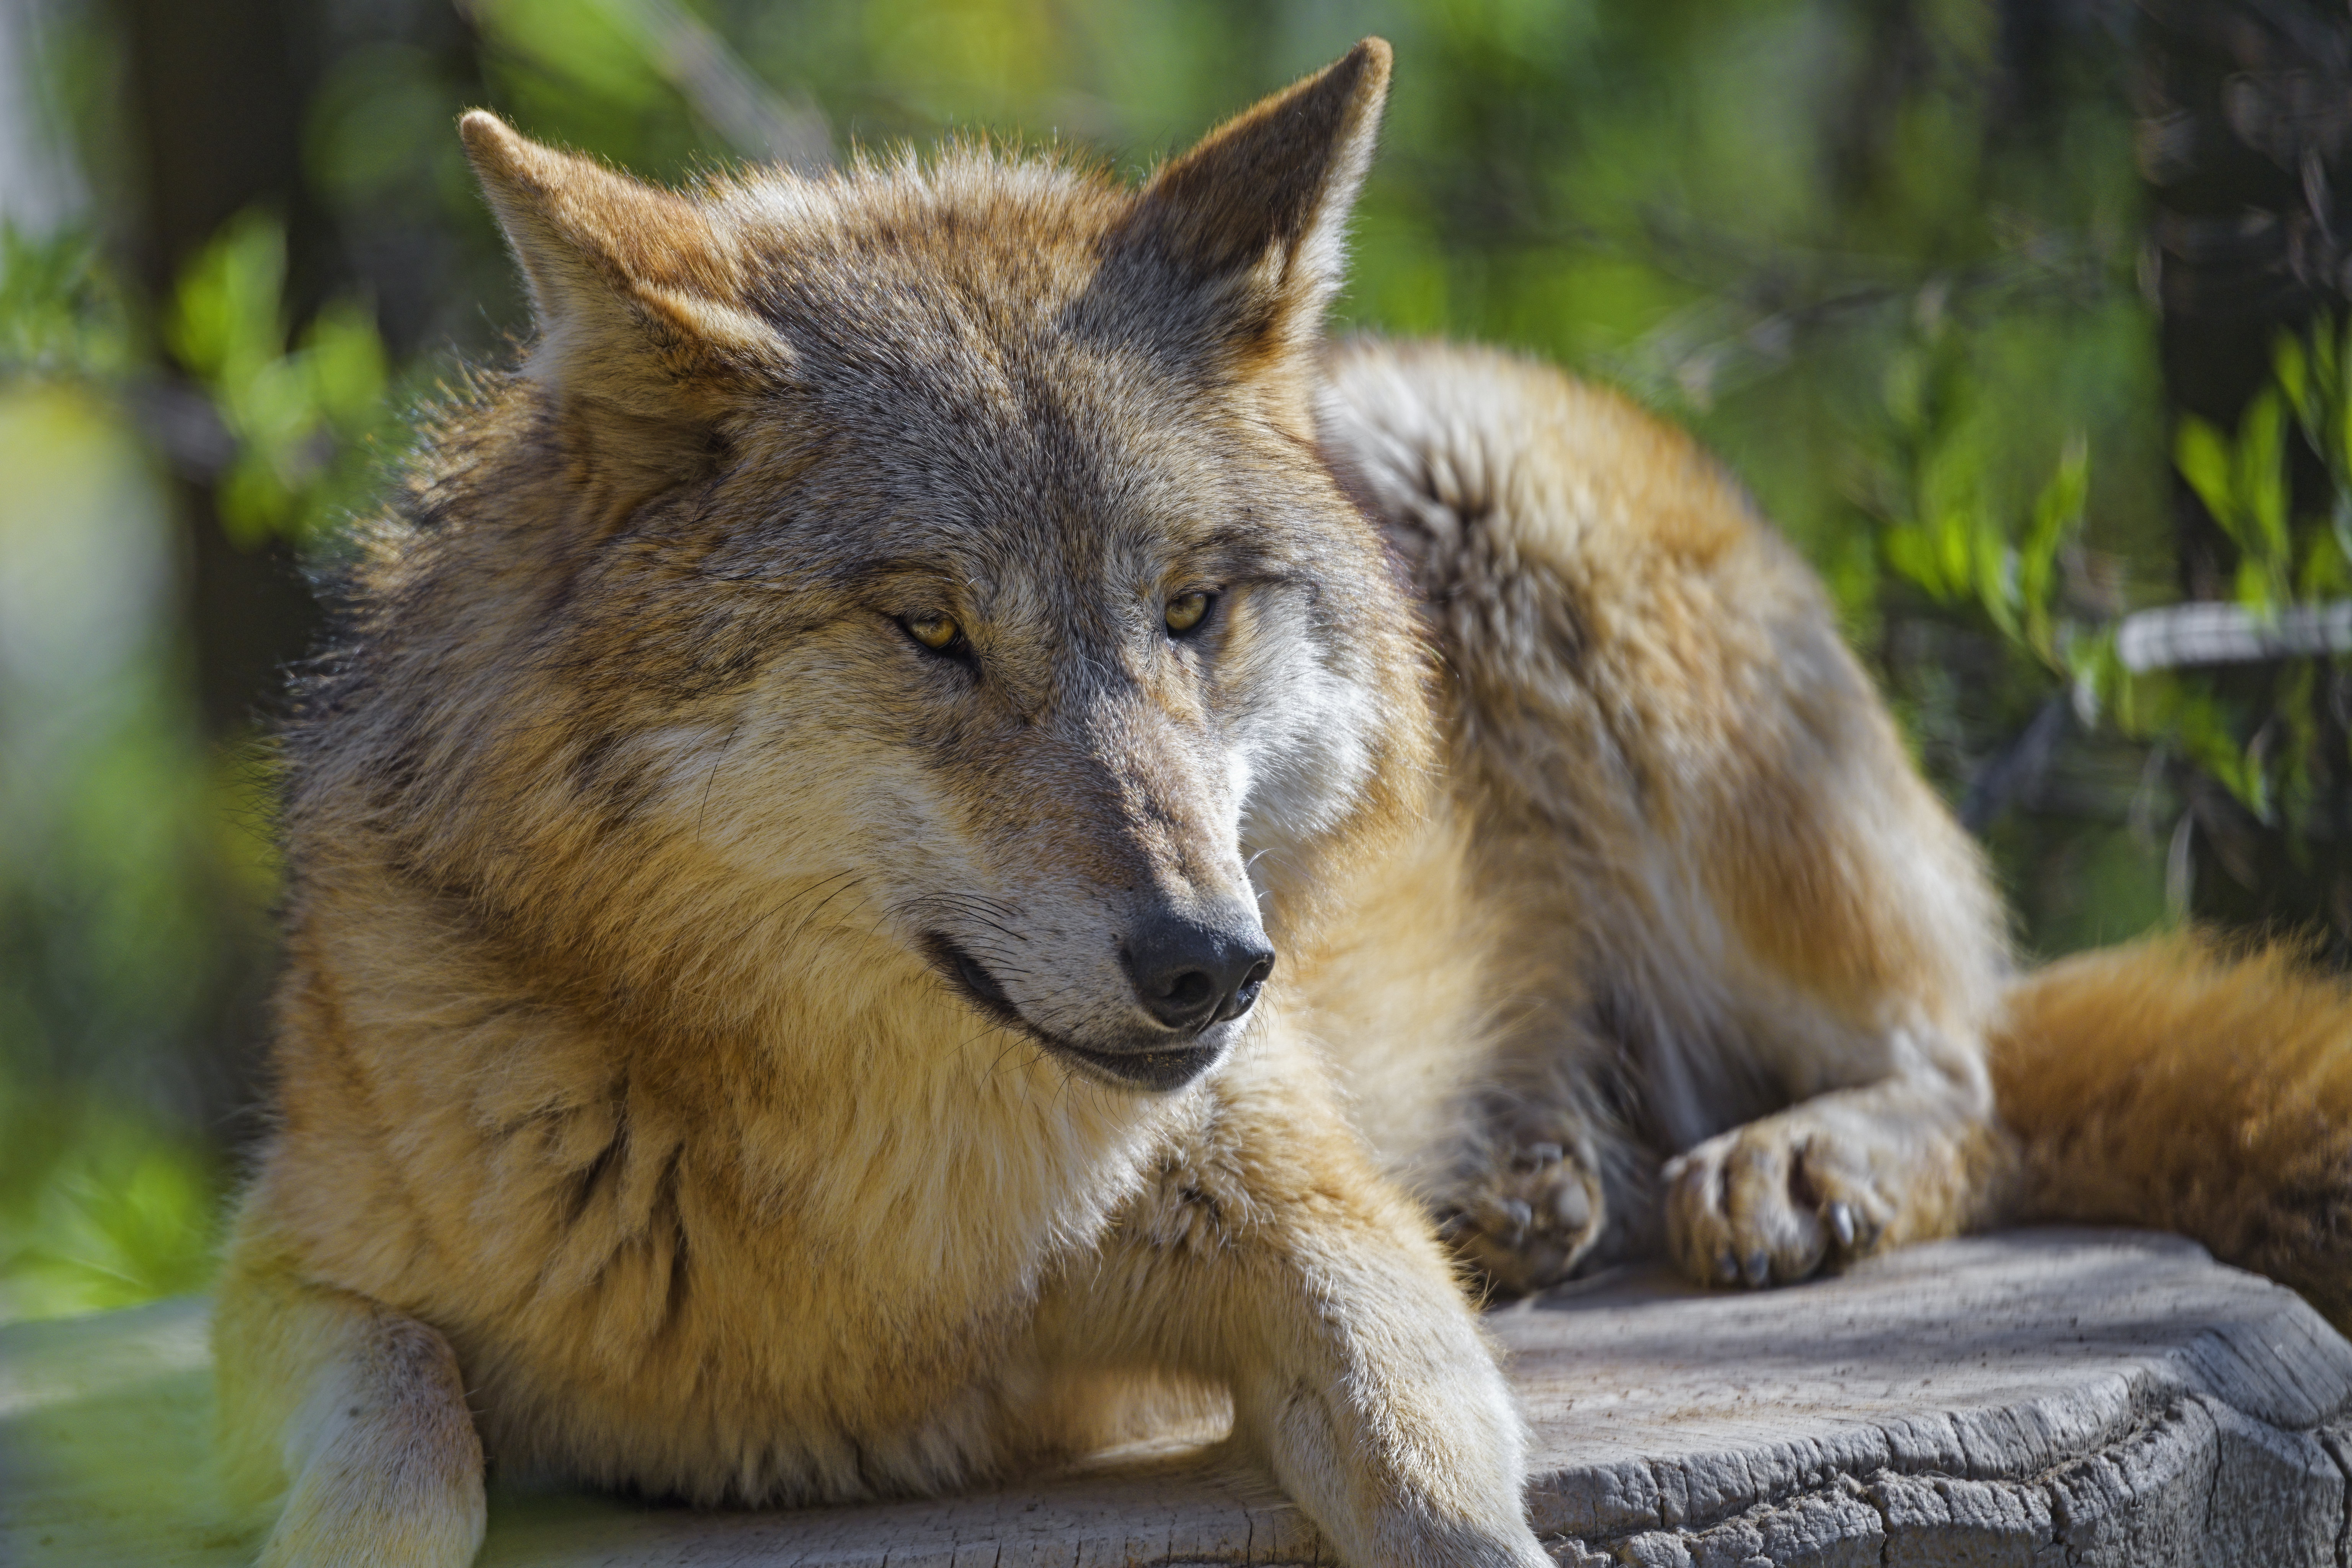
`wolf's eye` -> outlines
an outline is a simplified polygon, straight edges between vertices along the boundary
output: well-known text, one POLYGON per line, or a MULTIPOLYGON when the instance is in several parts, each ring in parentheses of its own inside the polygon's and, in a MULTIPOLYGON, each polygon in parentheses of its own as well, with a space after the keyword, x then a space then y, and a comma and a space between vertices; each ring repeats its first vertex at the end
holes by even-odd
POLYGON ((1213 602, 1212 595, 1196 591, 1175 596, 1168 601, 1164 612, 1165 626, 1171 634, 1181 637, 1197 628, 1205 619, 1213 602))
POLYGON ((935 653, 950 654, 960 651, 964 640, 962 629, 955 619, 943 614, 932 612, 903 618, 900 623, 909 637, 926 648, 935 653))

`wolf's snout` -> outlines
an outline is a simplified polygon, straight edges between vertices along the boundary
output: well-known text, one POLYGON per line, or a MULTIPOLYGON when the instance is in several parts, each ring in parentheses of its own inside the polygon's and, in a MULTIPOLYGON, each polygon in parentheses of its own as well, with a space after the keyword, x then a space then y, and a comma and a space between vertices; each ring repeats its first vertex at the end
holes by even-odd
POLYGON ((1173 1030, 1195 1031, 1247 1013, 1272 969, 1276 955, 1259 935, 1236 933, 1176 917, 1163 915, 1131 933, 1124 950, 1127 967, 1139 1000, 1150 1016, 1173 1030))

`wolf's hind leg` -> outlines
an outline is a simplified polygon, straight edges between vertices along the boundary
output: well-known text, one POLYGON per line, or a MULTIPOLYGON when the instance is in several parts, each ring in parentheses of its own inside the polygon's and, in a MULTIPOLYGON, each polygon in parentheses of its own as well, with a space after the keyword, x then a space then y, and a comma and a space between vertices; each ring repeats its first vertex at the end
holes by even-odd
POLYGON ((1949 1232, 1971 1205, 1951 1190, 1991 1136, 1984 1035, 1998 1016, 2007 963, 2000 907, 1976 848, 1919 775, 1885 705, 1841 637, 1828 595, 1725 473, 1685 437, 1611 395, 1499 355, 1363 345, 1334 351, 1325 427, 1413 576, 1447 670, 1453 789, 1471 811, 1485 888, 1509 914, 1496 971, 1563 1010, 1597 1003, 1642 1072, 1644 1120, 1660 1145, 1685 1151, 1667 1216, 1677 1258, 1705 1279, 1787 1279, 1872 1245, 1949 1232), (1793 1100, 1791 1110, 1718 1137, 1726 1126, 1793 1100))
POLYGON ((233 1500, 251 1510, 282 1495, 282 1507, 260 1555, 264 1568, 464 1568, 478 1552, 485 1530, 484 1459, 454 1354, 438 1331, 366 1298, 303 1282, 291 1259, 247 1244, 233 1253, 215 1322, 225 1450, 233 1500))

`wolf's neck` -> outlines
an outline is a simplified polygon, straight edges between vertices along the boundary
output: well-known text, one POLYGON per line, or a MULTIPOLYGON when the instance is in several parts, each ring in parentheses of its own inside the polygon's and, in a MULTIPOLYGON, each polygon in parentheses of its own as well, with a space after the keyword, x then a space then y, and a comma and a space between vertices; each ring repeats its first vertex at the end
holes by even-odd
MULTIPOLYGON (((926 1300, 985 1314, 1024 1294, 1056 1255, 1091 1240, 1187 1112, 1183 1100, 1122 1092, 1077 1079, 1023 1037, 982 1023, 904 958, 844 945, 779 956, 772 988, 748 1010, 757 1027, 659 1037, 544 997, 488 953, 467 952, 421 900, 376 887, 322 923, 298 923, 288 994, 319 1003, 290 1005, 279 1058, 293 1101, 330 1106, 353 1124, 302 1130, 330 1160, 374 1150, 388 1194, 447 1195, 446 1212, 419 1211, 414 1242, 368 1252, 396 1276, 401 1256, 466 1256, 534 1289, 595 1289, 607 1258, 672 1237, 708 1258, 725 1251, 824 1271, 840 1293, 873 1300, 926 1300), (365 1093, 303 1093, 307 1081, 362 1078, 365 1093)), ((347 1281, 402 1300, 397 1279, 347 1281)))
POLYGON ((1026 1287, 1052 1257, 1089 1243, 1190 1112, 1184 1100, 1109 1089, 1078 1076, 1024 1036, 978 1020, 924 973, 877 987, 861 1006, 831 1011, 817 999, 786 1017, 759 1049, 774 1054, 791 1088, 767 1102, 740 1110, 738 1157, 747 1187, 790 1204, 809 1242, 893 1276, 881 1289, 977 1295, 1026 1287))

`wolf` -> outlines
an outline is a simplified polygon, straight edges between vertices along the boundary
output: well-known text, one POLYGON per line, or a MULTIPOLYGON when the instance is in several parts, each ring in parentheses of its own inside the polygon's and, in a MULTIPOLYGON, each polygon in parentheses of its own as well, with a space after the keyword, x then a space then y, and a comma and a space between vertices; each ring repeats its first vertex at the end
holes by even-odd
POLYGON ((1495 352, 1325 338, 1350 204, 1370 160, 1391 60, 1371 39, 1129 186, 1072 162, 968 145, 813 177, 760 170, 662 191, 469 113, 462 136, 534 302, 528 351, 440 412, 382 516, 356 535, 336 640, 300 683, 285 740, 286 966, 276 1005, 274 1121, 236 1215, 213 1329, 232 1480, 272 1509, 266 1564, 465 1564, 483 1538, 485 1467, 706 1503, 793 1504, 968 1487, 1184 1419, 1223 1423, 1350 1564, 1544 1564, 1522 1509, 1524 1435, 1475 1304, 1645 1251, 1727 1289, 1794 1281, 1898 1243, 2042 1214, 2168 1226, 2301 1287, 2347 1321, 2352 1173, 2345 997, 2274 953, 2234 958, 2181 938, 2021 976, 1981 860, 1917 773, 1806 568, 1691 439, 1609 393, 1495 352))

